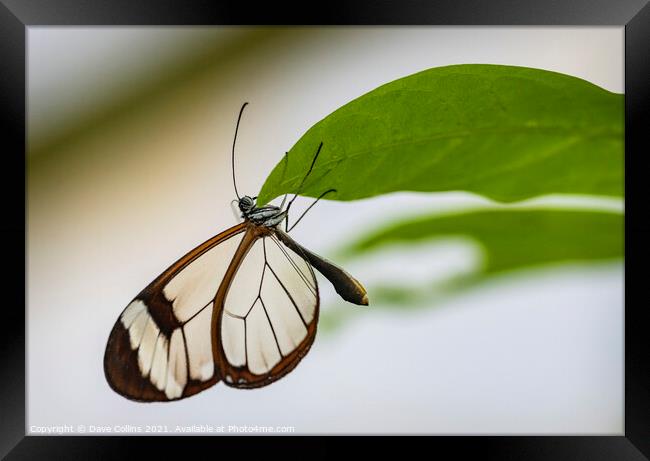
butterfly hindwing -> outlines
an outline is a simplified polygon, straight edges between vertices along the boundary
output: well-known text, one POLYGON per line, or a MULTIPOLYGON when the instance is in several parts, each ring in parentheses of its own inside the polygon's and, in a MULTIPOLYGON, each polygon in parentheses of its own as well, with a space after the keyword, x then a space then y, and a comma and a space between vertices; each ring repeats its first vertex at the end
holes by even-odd
POLYGON ((213 329, 215 334, 214 355, 225 383, 230 386, 241 388, 254 388, 269 384, 290 372, 308 351, 315 337, 319 306, 318 285, 312 268, 308 261, 285 245, 277 236, 277 230, 254 226, 244 237, 240 254, 233 261, 229 283, 224 283, 217 294, 215 302, 218 308, 213 329))
POLYGON ((214 306, 214 297, 241 242, 246 227, 243 223, 227 230, 202 244, 181 258, 143 290, 123 311, 110 334, 104 358, 104 368, 107 381, 114 390, 129 399, 141 401, 165 401, 185 398, 215 384, 221 377, 214 363, 211 328, 214 306))

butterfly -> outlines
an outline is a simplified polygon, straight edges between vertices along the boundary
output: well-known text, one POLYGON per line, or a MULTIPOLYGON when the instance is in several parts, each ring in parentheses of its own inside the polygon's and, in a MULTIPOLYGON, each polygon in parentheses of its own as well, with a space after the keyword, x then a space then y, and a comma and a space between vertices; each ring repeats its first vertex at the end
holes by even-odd
MULTIPOLYGON (((105 376, 111 388, 128 399, 145 402, 179 400, 193 395, 222 381, 228 386, 247 389, 265 386, 281 378, 294 369, 309 350, 315 338, 319 313, 319 290, 314 268, 326 277, 344 300, 359 305, 368 305, 367 291, 357 280, 339 267, 304 248, 287 234, 320 198, 334 190, 328 190, 312 203, 290 228, 288 221, 289 210, 298 193, 285 205, 287 194, 279 205, 256 206, 256 197, 239 196, 235 179, 234 156, 237 133, 244 108, 249 103, 244 103, 239 112, 232 149, 232 168, 236 202, 243 221, 211 238, 184 255, 150 283, 125 308, 114 325, 108 339, 104 357, 105 376)), ((311 172, 322 148, 322 141, 301 184, 300 190, 311 172)))

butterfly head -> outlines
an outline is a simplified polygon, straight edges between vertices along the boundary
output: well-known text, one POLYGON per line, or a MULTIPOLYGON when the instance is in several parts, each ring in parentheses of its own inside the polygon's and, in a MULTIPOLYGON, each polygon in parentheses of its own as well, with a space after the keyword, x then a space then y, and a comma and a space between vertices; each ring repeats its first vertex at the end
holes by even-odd
POLYGON ((238 205, 241 212, 245 215, 252 211, 255 207, 256 206, 256 202, 255 201, 256 197, 244 196, 239 199, 238 205))

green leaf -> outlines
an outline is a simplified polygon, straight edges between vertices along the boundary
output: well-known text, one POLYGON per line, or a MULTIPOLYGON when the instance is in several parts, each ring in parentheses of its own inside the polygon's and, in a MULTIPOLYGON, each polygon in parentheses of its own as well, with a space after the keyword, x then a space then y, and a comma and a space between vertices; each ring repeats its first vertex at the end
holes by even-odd
POLYGON ((456 65, 430 69, 386 84, 346 104, 310 128, 271 172, 259 193, 258 203, 263 204, 287 192, 315 197, 332 187, 338 191, 326 197, 337 200, 354 200, 397 191, 468 191, 500 201, 509 202, 551 193, 569 193, 623 196, 623 141, 624 107, 623 95, 612 93, 581 79, 553 72, 530 68, 494 65, 456 65), (321 140, 324 144, 313 171, 300 191, 299 186, 312 161, 321 140))
POLYGON ((623 232, 624 218, 622 214, 602 211, 584 211, 560 209, 509 209, 505 208, 424 217, 396 224, 373 233, 353 243, 345 252, 349 256, 358 256, 373 251, 382 246, 394 243, 414 243, 450 236, 466 236, 478 242, 484 249, 484 265, 479 272, 485 275, 543 264, 571 261, 585 261, 621 258, 623 254, 623 232))

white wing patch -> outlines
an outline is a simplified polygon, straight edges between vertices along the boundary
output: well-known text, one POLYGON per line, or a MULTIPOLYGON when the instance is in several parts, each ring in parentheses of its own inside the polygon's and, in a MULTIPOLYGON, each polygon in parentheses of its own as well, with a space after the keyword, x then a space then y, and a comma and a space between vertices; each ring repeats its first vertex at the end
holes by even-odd
POLYGON ((202 308, 212 301, 220 285, 237 248, 243 237, 242 232, 220 243, 194 260, 169 281, 163 290, 164 296, 172 303, 174 315, 180 322, 184 322, 191 318, 202 308))
POLYGON ((169 400, 181 397, 189 379, 200 381, 206 381, 213 378, 215 372, 212 352, 211 323, 213 303, 200 310, 182 326, 175 329, 169 339, 161 332, 143 301, 135 300, 125 309, 120 318, 121 323, 128 331, 131 349, 137 352, 138 367, 143 378, 148 378, 157 389, 164 392, 169 400))
POLYGON ((234 366, 242 366, 246 363, 245 334, 245 320, 241 318, 235 318, 228 314, 224 314, 222 320, 222 331, 221 340, 228 362, 234 366))
POLYGON ((314 320, 317 303, 317 282, 309 263, 272 236, 259 238, 245 257, 235 275, 225 300, 221 321, 220 337, 226 360, 233 367, 246 367, 251 374, 260 375, 267 373, 285 357, 293 352, 306 338, 309 324, 314 320))
POLYGON ((211 329, 212 307, 212 302, 208 308, 204 309, 195 317, 184 326, 188 352, 190 377, 196 380, 205 381, 211 378, 214 373, 214 363, 212 351, 211 329))
POLYGON ((153 319, 149 316, 148 322, 147 322, 138 351, 138 364, 143 376, 148 376, 152 363, 153 355, 160 330, 155 323, 153 319))
POLYGON ((298 311, 294 306, 291 300, 276 278, 273 276, 267 278, 263 281, 261 295, 262 299, 267 300, 272 300, 273 304, 267 310, 272 326, 277 338, 280 349, 283 355, 287 355, 297 347, 307 334, 307 328, 298 311))
POLYGON ((259 295, 260 283, 265 267, 264 246, 263 239, 258 239, 251 247, 245 256, 237 272, 237 276, 233 279, 227 293, 225 303, 231 313, 240 316, 245 316, 259 295))
MULTIPOLYGON (((129 309, 125 310, 121 318, 123 325, 128 329, 131 348, 136 349, 138 348, 142 339, 145 328, 148 323, 150 317, 143 303, 143 308, 135 317, 132 322, 129 322, 129 327, 126 327, 127 321, 130 320, 126 314, 129 309)), ((134 301, 135 303, 140 301, 134 301)))
POLYGON ((153 385, 161 391, 165 390, 167 378, 168 352, 169 341, 163 334, 159 334, 155 348, 150 373, 150 378, 153 385))
POLYGON ((146 308, 145 304, 140 300, 135 300, 129 304, 122 314, 120 319, 125 329, 129 329, 129 328, 137 318, 146 308))
POLYGON ((169 350, 169 355, 167 371, 167 380, 165 388, 165 393, 168 399, 180 398, 187 383, 187 366, 185 346, 181 329, 177 328, 171 335, 169 350))
POLYGON ((258 298, 246 321, 247 333, 246 342, 248 357, 248 367, 251 372, 257 374, 262 374, 267 372, 281 360, 281 356, 278 349, 271 326, 264 311, 265 307, 258 298))

